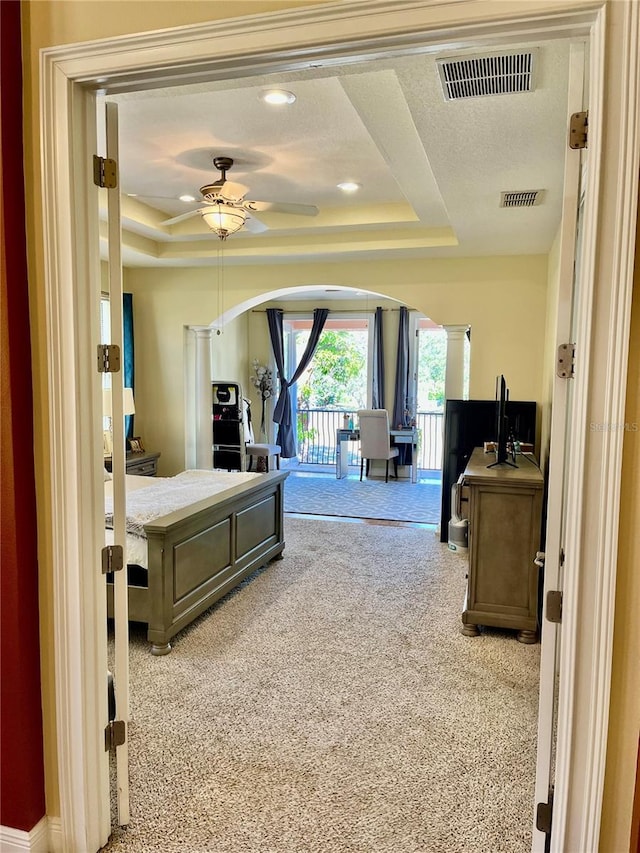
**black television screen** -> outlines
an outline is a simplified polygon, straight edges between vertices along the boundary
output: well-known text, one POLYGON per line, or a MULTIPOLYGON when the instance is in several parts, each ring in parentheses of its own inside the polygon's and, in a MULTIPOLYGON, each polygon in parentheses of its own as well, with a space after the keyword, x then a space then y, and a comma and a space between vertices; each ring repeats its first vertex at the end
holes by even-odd
POLYGON ((509 393, 504 375, 498 375, 496 382, 496 412, 495 443, 495 461, 486 467, 493 467, 501 464, 505 464, 516 467, 514 454, 513 461, 509 461, 508 443, 510 428, 508 407, 509 393))

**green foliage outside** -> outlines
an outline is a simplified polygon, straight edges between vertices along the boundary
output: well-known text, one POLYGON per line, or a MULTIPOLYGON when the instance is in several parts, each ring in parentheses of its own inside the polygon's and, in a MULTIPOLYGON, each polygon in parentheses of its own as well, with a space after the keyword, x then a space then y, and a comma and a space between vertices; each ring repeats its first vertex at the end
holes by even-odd
MULTIPOLYGON (((321 335, 312 363, 298 383, 298 409, 314 408, 355 410, 366 407, 366 387, 368 335, 366 331, 326 330, 321 335)), ((308 336, 306 334, 297 336, 298 357, 300 357, 308 336)))
POLYGON ((442 408, 444 404, 446 360, 447 339, 445 330, 420 330, 419 339, 417 411, 431 411, 442 408))
MULTIPOLYGON (((333 409, 353 411, 367 406, 366 382, 368 335, 367 331, 325 330, 322 334, 311 365, 298 382, 298 393, 297 406, 302 415, 298 420, 298 442, 314 438, 315 430, 307 425, 303 410, 314 409, 333 409)), ((443 410, 444 402, 447 338, 444 329, 423 329, 419 333, 417 400, 417 411, 443 410)), ((308 332, 296 334, 297 359, 301 356, 308 339, 308 332)))

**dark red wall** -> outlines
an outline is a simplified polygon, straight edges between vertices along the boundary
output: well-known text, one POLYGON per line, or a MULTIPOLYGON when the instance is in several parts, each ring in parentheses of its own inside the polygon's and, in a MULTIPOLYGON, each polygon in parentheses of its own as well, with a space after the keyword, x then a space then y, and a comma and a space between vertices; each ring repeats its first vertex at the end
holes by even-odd
POLYGON ((2 291, 0 343, 1 399, 0 441, 0 824, 28 832, 45 814, 44 776, 39 645, 38 580, 33 444, 33 414, 27 274, 22 129, 22 76, 20 2, 0 2, 1 73, 0 84, 1 137, 0 164, 2 219, 2 291))

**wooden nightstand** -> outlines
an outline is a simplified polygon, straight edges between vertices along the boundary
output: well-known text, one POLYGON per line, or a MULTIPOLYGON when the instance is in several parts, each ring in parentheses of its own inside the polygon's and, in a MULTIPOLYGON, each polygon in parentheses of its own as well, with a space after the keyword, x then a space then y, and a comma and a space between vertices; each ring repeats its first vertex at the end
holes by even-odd
MULTIPOLYGON (((158 452, 148 452, 136 453, 129 451, 126 454, 126 474, 142 476, 156 476, 157 472, 157 460, 161 454, 158 452)), ((112 471, 112 461, 111 457, 104 457, 104 463, 105 467, 108 471, 112 471)))

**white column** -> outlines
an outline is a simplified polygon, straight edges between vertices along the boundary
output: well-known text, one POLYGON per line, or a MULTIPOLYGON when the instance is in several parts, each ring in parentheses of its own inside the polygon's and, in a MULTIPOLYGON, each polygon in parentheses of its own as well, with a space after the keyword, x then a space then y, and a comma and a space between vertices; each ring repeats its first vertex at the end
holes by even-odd
POLYGON ((185 354, 185 468, 211 469, 213 464, 211 411, 211 384, 212 366, 211 347, 213 332, 212 328, 191 326, 186 329, 185 354))
POLYGON ((447 334, 446 372, 445 377, 445 399, 462 399, 464 388, 464 342, 468 325, 448 325, 443 327, 447 334))

